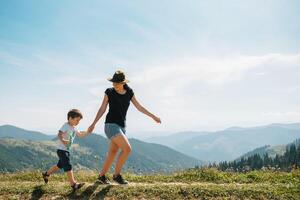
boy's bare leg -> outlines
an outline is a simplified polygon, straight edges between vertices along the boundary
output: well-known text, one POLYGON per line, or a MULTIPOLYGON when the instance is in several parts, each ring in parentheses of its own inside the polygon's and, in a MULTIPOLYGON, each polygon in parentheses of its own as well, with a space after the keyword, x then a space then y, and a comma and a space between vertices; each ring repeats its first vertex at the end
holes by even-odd
POLYGON ((56 166, 52 166, 47 172, 47 175, 50 175, 55 172, 59 170, 59 168, 55 165, 56 166))
POLYGON ((76 182, 74 178, 73 171, 74 170, 69 170, 71 171, 67 171, 67 175, 70 183, 71 185, 71 186, 75 184, 76 182))

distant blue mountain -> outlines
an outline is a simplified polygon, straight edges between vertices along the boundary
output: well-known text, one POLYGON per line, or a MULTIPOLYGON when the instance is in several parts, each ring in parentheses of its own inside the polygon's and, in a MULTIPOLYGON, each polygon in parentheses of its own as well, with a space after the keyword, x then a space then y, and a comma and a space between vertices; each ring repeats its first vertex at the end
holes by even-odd
POLYGON ((300 123, 295 123, 291 124, 272 124, 264 126, 252 127, 249 128, 233 127, 220 131, 212 132, 190 132, 178 133, 163 137, 151 138, 145 141, 153 142, 169 146, 181 152, 205 161, 216 161, 233 160, 254 149, 260 147, 267 145, 279 145, 286 144, 300 137, 300 123))

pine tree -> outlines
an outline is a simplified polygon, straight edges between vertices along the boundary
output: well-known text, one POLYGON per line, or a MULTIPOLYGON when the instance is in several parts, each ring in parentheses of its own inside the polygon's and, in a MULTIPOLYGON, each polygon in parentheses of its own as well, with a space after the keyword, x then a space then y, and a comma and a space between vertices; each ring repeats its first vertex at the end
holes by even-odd
MULTIPOLYGON (((289 170, 293 168, 294 167, 300 167, 300 140, 297 140, 295 143, 286 147, 286 152, 281 156, 277 155, 273 158, 272 158, 266 153, 265 155, 261 156, 258 154, 253 155, 246 158, 240 158, 242 159, 238 161, 226 162, 226 161, 218 163, 218 168, 223 171, 232 168, 236 171, 240 171, 239 170, 248 168, 249 165, 250 169, 254 169, 258 170, 262 168, 263 166, 268 167, 280 168, 282 170, 289 170)), ((214 166, 216 166, 215 163, 214 166)))

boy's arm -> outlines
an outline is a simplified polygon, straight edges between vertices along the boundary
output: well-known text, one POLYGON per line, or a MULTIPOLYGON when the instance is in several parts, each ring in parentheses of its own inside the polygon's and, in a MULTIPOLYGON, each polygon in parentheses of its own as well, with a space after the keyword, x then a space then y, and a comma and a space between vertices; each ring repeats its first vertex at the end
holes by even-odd
POLYGON ((82 138, 83 137, 87 136, 87 135, 91 134, 91 132, 83 131, 77 131, 77 136, 82 138))
POLYGON ((59 131, 58 136, 59 140, 65 145, 67 145, 69 142, 69 140, 65 140, 62 135, 63 134, 65 133, 61 131, 59 131))

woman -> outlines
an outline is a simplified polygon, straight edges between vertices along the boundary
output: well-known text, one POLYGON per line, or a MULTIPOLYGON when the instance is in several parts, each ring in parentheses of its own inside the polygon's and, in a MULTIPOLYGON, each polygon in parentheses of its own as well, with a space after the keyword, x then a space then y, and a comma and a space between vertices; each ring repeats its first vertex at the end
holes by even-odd
POLYGON ((110 142, 109 146, 109 150, 101 171, 98 178, 99 182, 103 184, 110 184, 109 179, 105 175, 108 171, 119 149, 121 150, 116 163, 115 171, 113 176, 113 180, 120 184, 125 184, 129 183, 121 176, 121 170, 131 152, 131 146, 126 136, 126 117, 127 111, 131 101, 138 110, 152 118, 152 119, 158 123, 162 123, 161 122, 160 118, 151 113, 138 102, 135 96, 133 91, 127 84, 129 81, 125 78, 125 74, 119 70, 114 73, 113 78, 107 79, 113 83, 113 87, 106 89, 102 104, 98 111, 93 123, 92 123, 87 131, 92 132, 96 125, 99 120, 105 112, 108 104, 109 104, 109 111, 106 116, 104 130, 106 135, 110 142))

